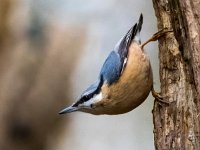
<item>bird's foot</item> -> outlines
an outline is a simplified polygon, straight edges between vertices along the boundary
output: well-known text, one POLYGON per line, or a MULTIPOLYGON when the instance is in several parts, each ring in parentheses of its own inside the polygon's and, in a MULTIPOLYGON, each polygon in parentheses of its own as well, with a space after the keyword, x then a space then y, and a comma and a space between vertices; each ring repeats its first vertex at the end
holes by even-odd
POLYGON ((168 96, 164 96, 157 92, 153 89, 152 90, 152 95, 155 99, 156 100, 160 103, 158 104, 165 104, 169 105, 171 103, 169 102, 164 99, 168 96))
POLYGON ((166 28, 163 29, 159 31, 154 34, 152 34, 154 35, 145 42, 141 45, 142 50, 143 49, 145 45, 149 43, 150 42, 158 40, 159 38, 163 36, 167 33, 169 32, 173 32, 173 30, 170 30, 166 28))

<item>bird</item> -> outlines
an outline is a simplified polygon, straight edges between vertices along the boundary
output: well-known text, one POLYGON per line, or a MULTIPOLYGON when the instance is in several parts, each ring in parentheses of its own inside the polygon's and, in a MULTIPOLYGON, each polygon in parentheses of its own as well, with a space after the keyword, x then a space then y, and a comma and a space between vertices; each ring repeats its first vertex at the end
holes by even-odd
POLYGON ((144 46, 149 42, 157 40, 164 32, 159 32, 155 34, 147 41, 142 44, 141 43, 140 33, 142 28, 143 20, 143 16, 141 12, 139 19, 118 42, 108 56, 103 65, 96 81, 92 84, 83 92, 78 100, 71 105, 61 110, 58 114, 64 114, 79 111, 95 115, 114 115, 123 114, 129 112, 137 107, 145 101, 151 91, 153 96, 161 99, 160 95, 154 91, 153 84, 153 78, 152 69, 149 58, 144 50, 144 46))

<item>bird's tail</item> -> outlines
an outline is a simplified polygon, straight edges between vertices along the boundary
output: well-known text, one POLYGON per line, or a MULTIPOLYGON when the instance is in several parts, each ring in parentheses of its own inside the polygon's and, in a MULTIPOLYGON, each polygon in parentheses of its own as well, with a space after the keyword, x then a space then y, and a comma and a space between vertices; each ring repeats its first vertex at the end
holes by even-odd
POLYGON ((141 14, 138 21, 128 32, 126 38, 127 36, 127 41, 129 45, 133 40, 139 43, 140 45, 141 41, 140 36, 140 32, 142 28, 143 20, 143 15, 141 14))
POLYGON ((143 15, 141 14, 137 23, 132 27, 131 28, 124 37, 122 37, 118 43, 116 45, 114 49, 119 53, 121 60, 124 60, 125 57, 127 57, 128 51, 128 49, 132 42, 133 41, 138 42, 136 43, 141 44, 140 36, 140 32, 142 28, 143 20, 143 15))
POLYGON ((133 40, 139 43, 140 44, 141 44, 140 33, 140 32, 142 28, 143 21, 143 17, 142 12, 137 23, 135 23, 135 25, 131 27, 124 37, 121 39, 120 40, 117 44, 115 48, 116 49, 123 49, 124 47, 128 48, 133 40))
POLYGON ((141 14, 137 24, 137 27, 135 33, 136 31, 135 35, 134 40, 139 43, 141 44, 140 32, 141 32, 143 21, 143 15, 141 14))

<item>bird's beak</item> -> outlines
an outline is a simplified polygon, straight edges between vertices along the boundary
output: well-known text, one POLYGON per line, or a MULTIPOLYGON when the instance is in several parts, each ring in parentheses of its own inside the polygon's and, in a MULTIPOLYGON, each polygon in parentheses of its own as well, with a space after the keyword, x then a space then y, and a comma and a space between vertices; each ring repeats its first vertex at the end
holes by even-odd
POLYGON ((78 110, 78 108, 76 107, 70 106, 66 108, 65 108, 58 113, 60 114, 64 114, 73 112, 78 110))

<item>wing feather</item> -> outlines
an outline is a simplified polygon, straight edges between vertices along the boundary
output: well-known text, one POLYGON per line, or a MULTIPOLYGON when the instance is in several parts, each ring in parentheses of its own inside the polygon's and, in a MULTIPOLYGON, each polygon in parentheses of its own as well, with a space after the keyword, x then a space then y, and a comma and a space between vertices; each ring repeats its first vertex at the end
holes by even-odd
POLYGON ((141 13, 139 20, 127 33, 117 44, 114 49, 110 54, 106 60, 103 66, 101 71, 100 76, 102 76, 104 81, 107 81, 108 84, 111 84, 119 79, 120 75, 122 74, 128 60, 128 52, 130 45, 133 40, 136 42, 140 43, 140 37, 135 37, 140 35, 139 34, 141 30, 143 22, 143 16, 141 13))
POLYGON ((101 70, 100 75, 103 79, 103 81, 105 81, 109 84, 113 83, 114 82, 119 79, 121 70, 123 64, 121 62, 119 54, 115 51, 112 51, 107 58, 101 70))

